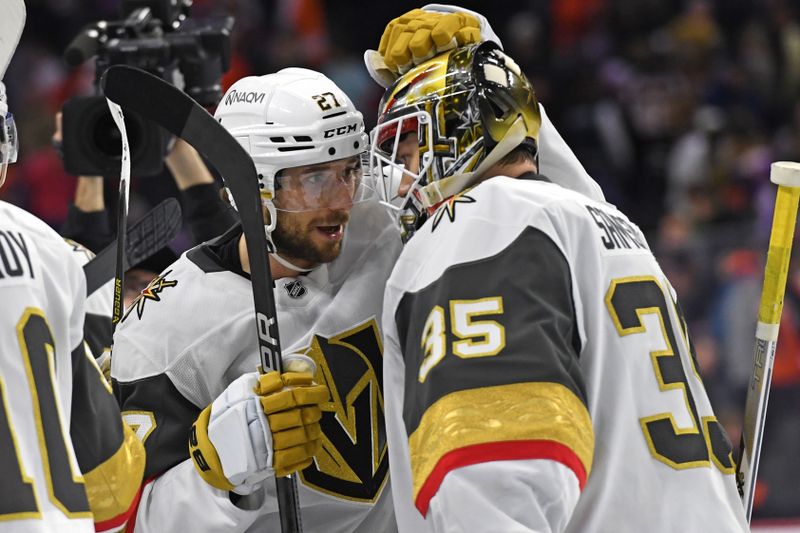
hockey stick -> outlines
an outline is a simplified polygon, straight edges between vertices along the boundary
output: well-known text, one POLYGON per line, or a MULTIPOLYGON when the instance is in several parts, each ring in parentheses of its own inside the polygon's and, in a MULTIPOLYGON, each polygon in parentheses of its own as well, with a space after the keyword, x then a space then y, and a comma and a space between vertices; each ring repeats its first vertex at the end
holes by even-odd
POLYGON ((759 309, 754 352, 754 367, 747 394, 740 452, 740 459, 736 474, 737 484, 745 509, 746 519, 750 521, 769 393, 781 315, 800 195, 800 164, 792 162, 776 162, 771 165, 770 178, 778 187, 759 309))
MULTIPOLYGON (((113 66, 106 71, 101 82, 106 97, 146 117, 192 145, 222 176, 233 196, 241 219, 250 265, 260 358, 263 371, 276 370, 282 372, 281 353, 271 273, 256 169, 250 156, 238 142, 213 117, 186 94, 159 78, 136 68, 125 66, 113 66)), ((275 477, 282 532, 302 532, 297 491, 296 476, 275 477)))
POLYGON ((21 36, 25 24, 26 16, 26 9, 24 0, 2 0, 0 3, 0 81, 2 81, 6 70, 12 58, 21 36))
POLYGON ((124 263, 130 181, 130 152, 123 113, 119 105, 107 99, 107 103, 112 117, 120 132, 122 145, 121 160, 121 170, 119 188, 117 216, 117 234, 116 267, 112 313, 112 344, 113 342, 113 333, 123 317, 124 274, 125 275, 124 263))
MULTIPOLYGON (((131 227, 127 230, 125 251, 122 267, 124 271, 130 270, 131 266, 147 259, 166 246, 175 237, 181 226, 181 211, 179 202, 174 198, 167 198, 152 209, 131 227)), ((87 282, 87 297, 89 296, 114 277, 117 246, 118 242, 114 241, 102 250, 92 259, 83 266, 87 282)))

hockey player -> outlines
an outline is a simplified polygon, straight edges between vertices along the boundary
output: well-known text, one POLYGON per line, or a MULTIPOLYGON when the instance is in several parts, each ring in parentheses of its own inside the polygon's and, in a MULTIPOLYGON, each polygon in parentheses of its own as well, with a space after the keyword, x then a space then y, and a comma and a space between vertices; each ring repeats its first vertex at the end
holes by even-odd
MULTIPOLYGON (((122 421, 114 398, 83 340, 85 277, 68 246, 55 231, 33 215, 0 200, 0 389, 0 498, 0 529, 10 532, 115 531, 122 529, 136 503, 144 466, 144 449, 134 434, 122 421)), ((16 160, 17 138, 12 116, 8 111, 4 85, 0 81, 0 187, 4 181, 7 166, 16 160)), ((12 16, 24 22, 24 3, 10 0, 0 6, 0 27, 5 28, 12 16)), ((12 37, 0 35, 0 53, 12 37)), ((6 67, 5 57, 0 57, 0 79, 6 67)))
POLYGON ((386 90, 373 138, 371 165, 384 179, 383 195, 410 238, 386 286, 384 317, 384 388, 394 502, 400 531, 621 531, 747 531, 746 521, 735 485, 730 442, 713 413, 696 368, 694 353, 675 295, 638 227, 611 205, 580 192, 571 183, 536 173, 542 117, 532 88, 513 60, 493 42, 455 49, 413 67, 386 90))
POLYGON ((396 529, 388 483, 388 461, 383 417, 381 316, 383 287, 401 247, 396 229, 362 179, 361 156, 368 146, 362 118, 347 96, 325 76, 307 69, 285 69, 275 74, 241 79, 226 92, 215 115, 252 155, 258 172, 267 234, 278 251, 269 258, 275 283, 277 315, 283 351, 302 371, 258 376, 255 371, 259 361, 248 260, 241 226, 188 252, 152 282, 128 310, 115 335, 111 377, 127 421, 135 424, 148 452, 147 479, 136 520, 136 531, 279 531, 279 521, 274 476, 298 471, 299 499, 305 531, 348 532, 392 531, 396 529))

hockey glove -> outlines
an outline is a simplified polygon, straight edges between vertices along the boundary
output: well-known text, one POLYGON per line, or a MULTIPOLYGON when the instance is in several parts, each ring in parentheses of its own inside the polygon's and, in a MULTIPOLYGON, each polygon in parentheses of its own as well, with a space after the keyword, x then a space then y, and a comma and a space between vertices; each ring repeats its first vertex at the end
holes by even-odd
POLYGON ((372 78, 384 87, 388 87, 400 75, 438 54, 456 47, 491 40, 501 44, 485 17, 475 12, 454 6, 430 4, 420 9, 414 9, 391 21, 384 31, 377 51, 367 50, 365 54, 365 62, 372 78))
POLYGON ((263 480, 274 475, 285 476, 308 466, 321 447, 320 404, 330 399, 327 387, 313 383, 315 364, 307 356, 296 354, 284 358, 285 373, 280 374, 276 371, 265 374, 249 373, 239 377, 209 406, 201 412, 191 429, 189 441, 189 451, 198 472, 203 479, 214 487, 244 495, 250 494, 258 488, 263 480))

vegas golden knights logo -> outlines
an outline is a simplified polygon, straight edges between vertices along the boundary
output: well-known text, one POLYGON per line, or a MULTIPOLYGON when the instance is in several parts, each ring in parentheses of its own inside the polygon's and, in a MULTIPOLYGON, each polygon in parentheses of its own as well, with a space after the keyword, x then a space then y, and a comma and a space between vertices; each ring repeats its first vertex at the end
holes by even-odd
POLYGON ((140 293, 131 303, 121 320, 124 321, 133 310, 136 309, 138 318, 141 319, 144 311, 145 303, 149 300, 157 302, 161 300, 161 292, 167 288, 177 286, 178 280, 168 280, 167 277, 173 271, 170 270, 155 277, 140 293))
POLYGON ((374 318, 340 334, 327 338, 315 334, 307 353, 317 364, 316 382, 327 384, 330 391, 329 402, 322 404, 322 448, 311 465, 299 474, 305 485, 336 497, 372 503, 379 496, 388 474, 388 463, 384 416, 384 404, 382 392, 382 348, 378 327, 374 318))
POLYGON ((446 215, 450 222, 455 222, 456 214, 457 204, 464 204, 475 203, 475 199, 462 192, 452 197, 443 203, 434 214, 431 231, 434 231, 446 215))

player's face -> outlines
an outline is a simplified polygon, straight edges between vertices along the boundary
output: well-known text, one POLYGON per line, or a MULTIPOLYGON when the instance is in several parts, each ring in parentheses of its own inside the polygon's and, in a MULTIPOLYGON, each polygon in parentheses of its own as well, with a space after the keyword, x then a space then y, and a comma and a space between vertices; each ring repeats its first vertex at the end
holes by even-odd
POLYGON ((278 250, 295 261, 298 266, 308 267, 332 261, 340 254, 345 229, 350 217, 355 192, 358 188, 361 175, 360 157, 354 157, 323 164, 292 168, 283 172, 276 192, 275 205, 278 211, 277 224, 272 235, 278 250))
POLYGON ((430 126, 431 118, 427 111, 413 111, 381 122, 379 117, 379 124, 371 131, 370 172, 375 179, 380 198, 387 207, 401 209, 412 188, 424 178, 434 156, 434 144, 430 126))
MULTIPOLYGON (((418 136, 417 132, 409 132, 402 136, 397 147, 396 163, 404 165, 405 168, 415 175, 419 173, 420 165, 420 154, 418 136)), ((413 184, 414 178, 407 174, 403 174, 397 193, 401 197, 405 197, 413 184)))
POLYGON ((278 216, 276 228, 272 234, 275 245, 280 252, 297 265, 305 268, 318 264, 330 262, 337 258, 340 253, 345 227, 350 217, 350 208, 345 209, 323 209, 307 212, 283 212, 278 216))

